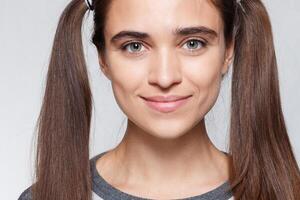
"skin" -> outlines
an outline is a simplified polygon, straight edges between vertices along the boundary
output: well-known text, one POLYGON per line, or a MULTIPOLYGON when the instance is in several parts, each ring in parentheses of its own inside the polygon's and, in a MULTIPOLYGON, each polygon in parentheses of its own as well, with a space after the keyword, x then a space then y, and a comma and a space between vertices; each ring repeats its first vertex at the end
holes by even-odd
POLYGON ((222 75, 227 72, 233 53, 233 44, 225 48, 223 23, 218 11, 213 4, 206 0, 114 0, 107 15, 105 31, 105 52, 99 52, 99 60, 102 71, 111 82, 114 95, 119 106, 128 118, 128 125, 124 137, 118 146, 111 150, 97 161, 96 167, 100 175, 109 183, 120 190, 129 194, 146 198, 159 199, 165 199, 184 198, 201 194, 209 191, 219 186, 229 178, 229 157, 216 148, 207 135, 204 118, 214 105, 218 97, 222 75), (140 96, 171 95, 193 95, 187 103, 175 111, 167 113, 158 112, 147 107, 140 96), (175 29, 186 27, 197 27, 203 26, 217 32, 216 37, 201 33, 197 33, 186 35, 174 35, 175 29), (147 33, 149 38, 123 37, 111 42, 112 37, 121 31, 129 31, 127 30, 147 33), (120 48, 130 42, 138 44, 131 44, 124 49, 120 48), (203 45, 200 41, 207 41, 207 45, 203 45))

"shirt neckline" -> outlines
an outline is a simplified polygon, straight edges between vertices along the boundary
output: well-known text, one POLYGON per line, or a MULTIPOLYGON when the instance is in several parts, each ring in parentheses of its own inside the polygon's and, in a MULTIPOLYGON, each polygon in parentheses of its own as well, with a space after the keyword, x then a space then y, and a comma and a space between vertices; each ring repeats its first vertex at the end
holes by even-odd
MULTIPOLYGON (((100 197, 105 199, 106 200, 120 199, 125 200, 149 200, 149 199, 141 197, 126 193, 113 186, 106 181, 98 172, 96 168, 96 161, 108 151, 105 151, 95 156, 90 159, 90 163, 92 178, 92 190, 100 197)), ((215 199, 222 200, 227 200, 232 197, 232 193, 230 189, 230 185, 228 181, 228 180, 223 183, 215 188, 207 192, 194 196, 181 199, 182 200, 217 200, 215 199)))

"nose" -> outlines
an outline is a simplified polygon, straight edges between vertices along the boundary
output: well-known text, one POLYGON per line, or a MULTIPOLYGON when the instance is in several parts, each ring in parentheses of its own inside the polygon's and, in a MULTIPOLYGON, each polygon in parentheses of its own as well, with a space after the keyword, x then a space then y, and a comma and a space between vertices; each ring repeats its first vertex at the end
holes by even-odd
POLYGON ((148 79, 149 84, 156 85, 157 85, 162 88, 168 88, 173 85, 176 84, 180 83, 182 80, 182 75, 181 71, 180 62, 177 56, 176 57, 176 53, 166 48, 165 49, 161 49, 153 58, 152 62, 151 63, 148 79))

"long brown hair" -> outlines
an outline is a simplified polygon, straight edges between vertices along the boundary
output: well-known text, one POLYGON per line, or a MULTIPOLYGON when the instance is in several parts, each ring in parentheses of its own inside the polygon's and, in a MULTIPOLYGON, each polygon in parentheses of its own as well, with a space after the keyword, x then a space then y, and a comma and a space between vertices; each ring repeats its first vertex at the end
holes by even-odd
MULTIPOLYGON (((243 11, 235 0, 211 0, 220 12, 224 22, 224 34, 227 46, 234 41, 235 53, 233 66, 232 87, 230 137, 230 144, 229 153, 232 159, 230 182, 235 199, 248 200, 295 200, 300 199, 300 173, 288 136, 281 107, 277 66, 270 21, 266 9, 260 0, 242 0, 243 11)), ((91 186, 92 188, 89 161, 89 139, 92 105, 92 99, 82 45, 81 31, 83 18, 88 8, 83 0, 72 0, 67 6, 61 15, 55 37, 47 77, 47 81, 43 103, 38 121, 38 140, 36 160, 36 182, 32 188, 34 200, 88 200, 92 199, 91 186)), ((103 30, 105 26, 106 16, 111 0, 94 0, 94 30, 92 40, 100 55, 104 52, 105 47, 103 30)))

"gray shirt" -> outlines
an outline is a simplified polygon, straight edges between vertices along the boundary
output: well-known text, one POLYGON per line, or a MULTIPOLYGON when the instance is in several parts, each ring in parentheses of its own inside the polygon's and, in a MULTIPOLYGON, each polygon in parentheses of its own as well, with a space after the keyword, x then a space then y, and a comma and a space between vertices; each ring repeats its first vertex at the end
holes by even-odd
MULTIPOLYGON (((96 161, 107 152, 103 152, 90 159, 91 172, 92 176, 92 188, 93 194, 92 199, 95 200, 148 200, 148 199, 136 196, 123 192, 106 182, 103 177, 101 177, 96 168, 96 161)), ((232 192, 230 190, 230 186, 228 181, 224 182, 224 183, 212 190, 189 198, 185 198, 182 200, 233 200, 232 192)), ((21 194, 18 200, 32 200, 30 191, 31 187, 29 187, 21 194)))

